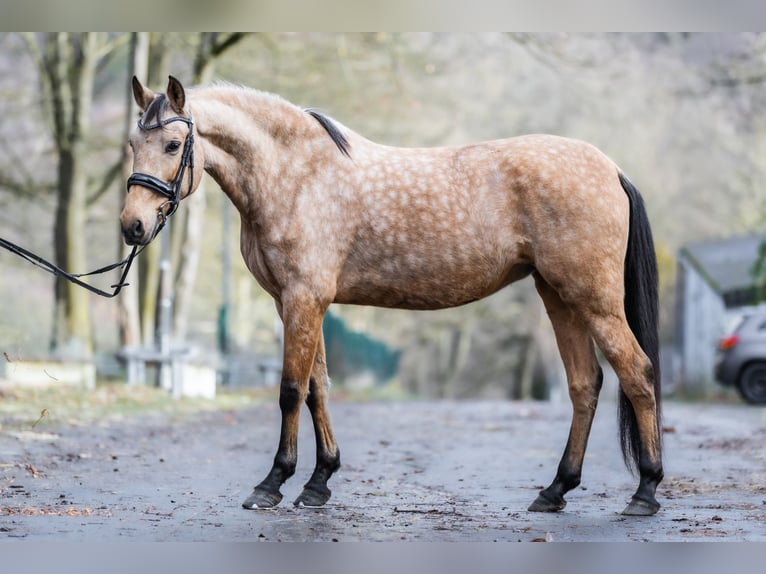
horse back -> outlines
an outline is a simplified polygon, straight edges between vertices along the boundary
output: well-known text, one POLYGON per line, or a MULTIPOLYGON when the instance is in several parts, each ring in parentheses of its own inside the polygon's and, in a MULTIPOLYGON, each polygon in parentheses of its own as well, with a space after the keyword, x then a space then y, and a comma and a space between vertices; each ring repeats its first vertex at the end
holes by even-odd
POLYGON ((395 148, 352 142, 353 168, 339 180, 347 185, 348 209, 342 215, 349 234, 337 280, 336 301, 420 309, 448 307, 479 299, 524 276, 540 265, 554 265, 563 247, 578 258, 596 237, 595 228, 610 227, 613 234, 606 243, 626 234, 626 204, 624 194, 620 192, 616 166, 603 154, 585 142, 547 135, 531 135, 455 148, 395 148))

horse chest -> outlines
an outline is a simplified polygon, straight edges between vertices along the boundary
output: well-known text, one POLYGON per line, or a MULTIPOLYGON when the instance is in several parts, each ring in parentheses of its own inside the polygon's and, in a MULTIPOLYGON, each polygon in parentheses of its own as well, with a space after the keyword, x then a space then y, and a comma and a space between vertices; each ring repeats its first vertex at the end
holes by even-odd
POLYGON ((274 263, 266 253, 263 248, 262 244, 254 233, 247 231, 243 226, 240 243, 242 255, 246 265, 251 273, 262 288, 266 291, 273 297, 277 298, 281 291, 281 287, 274 270, 274 263))

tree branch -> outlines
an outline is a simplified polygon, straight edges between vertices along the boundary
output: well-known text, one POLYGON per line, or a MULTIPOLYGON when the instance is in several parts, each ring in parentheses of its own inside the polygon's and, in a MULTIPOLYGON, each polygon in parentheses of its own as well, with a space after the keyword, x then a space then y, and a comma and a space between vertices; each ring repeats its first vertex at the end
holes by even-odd
POLYGON ((210 54, 214 58, 218 57, 221 55, 227 50, 239 42, 249 34, 246 32, 241 32, 237 33, 232 33, 219 42, 214 42, 210 54))
POLYGON ((66 75, 63 71, 61 48, 63 43, 63 33, 48 33, 45 38, 45 43, 41 66, 48 85, 50 89, 51 112, 52 116, 53 134, 57 147, 62 150, 67 144, 68 138, 67 119, 71 116, 66 109, 68 99, 66 75))
POLYGON ((55 190, 55 185, 51 183, 37 183, 29 179, 19 180, 9 177, 5 172, 0 172, 0 188, 6 189, 16 196, 27 199, 35 198, 40 196, 41 192, 46 195, 51 195, 55 190))
POLYGON ((110 61, 114 58, 117 53, 117 48, 127 45, 130 39, 130 33, 123 33, 111 39, 105 37, 101 44, 94 54, 94 60, 99 62, 99 67, 102 68, 110 61))
POLYGON ((109 191, 112 184, 122 172, 122 157, 114 163, 104 175, 99 185, 93 192, 89 194, 86 200, 87 204, 90 205, 96 202, 102 196, 109 191))
POLYGON ((206 81, 206 73, 213 61, 244 38, 249 33, 232 33, 219 39, 220 34, 215 32, 207 33, 200 33, 200 41, 194 63, 194 72, 195 82, 197 83, 206 81))

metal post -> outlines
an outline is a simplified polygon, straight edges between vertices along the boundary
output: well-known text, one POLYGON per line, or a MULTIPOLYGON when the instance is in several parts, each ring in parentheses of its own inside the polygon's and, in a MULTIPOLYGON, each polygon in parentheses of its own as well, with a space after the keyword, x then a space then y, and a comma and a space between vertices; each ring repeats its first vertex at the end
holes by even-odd
POLYGON ((222 242, 221 253, 222 267, 221 304, 218 317, 218 347, 220 355, 224 360, 221 362, 220 381, 222 385, 228 385, 230 381, 230 371, 225 357, 230 350, 229 339, 231 264, 231 257, 229 244, 230 228, 230 205, 225 198, 222 202, 221 214, 222 228, 222 242))
POLYGON ((231 257, 229 241, 231 221, 230 206, 227 200, 222 201, 222 246, 221 250, 222 266, 222 300, 221 307, 219 311, 219 339, 218 343, 220 354, 225 355, 229 350, 229 318, 231 282, 231 257))

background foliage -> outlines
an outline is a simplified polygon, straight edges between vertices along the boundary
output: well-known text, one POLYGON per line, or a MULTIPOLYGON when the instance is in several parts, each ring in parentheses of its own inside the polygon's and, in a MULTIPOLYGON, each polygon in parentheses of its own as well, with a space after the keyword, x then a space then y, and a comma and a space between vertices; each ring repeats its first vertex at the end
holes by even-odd
MULTIPOLYGON (((301 106, 318 108, 372 140, 400 146, 456 145, 532 132, 548 132, 588 140, 611 155, 643 192, 653 225, 661 271, 663 338, 671 338, 676 252, 685 242, 763 230, 766 162, 766 34, 371 34, 281 33, 244 35, 216 55, 214 65, 200 67, 200 54, 211 54, 224 37, 180 33, 149 36, 155 53, 153 88, 162 89, 168 72, 191 84, 197 79, 239 83, 280 94, 301 106)), ((434 396, 464 396, 479 393, 513 396, 528 392, 542 378, 561 377, 549 326, 530 282, 524 282, 464 308, 428 313, 345 307, 333 308, 352 331, 366 334, 400 353, 398 376, 404 385, 434 396)), ((7 33, 0 35, 0 228, 2 235, 50 258, 55 255, 60 156, 52 121, 51 96, 39 61, 47 38, 7 33)), ((102 34, 97 37, 87 125, 79 150, 86 186, 80 229, 87 269, 115 260, 121 250, 117 222, 125 181, 113 173, 124 151, 131 54, 130 34, 102 34)), ((206 184, 199 228, 199 269, 186 310, 185 343, 214 350, 221 293, 221 245, 226 241, 233 251, 231 342, 236 351, 277 352, 274 307, 238 259, 238 224, 223 238, 221 222, 223 196, 212 181, 206 184)), ((48 355, 56 336, 53 279, 8 254, 0 254, 0 347, 14 357, 48 355)), ((90 347, 96 356, 111 355, 120 346, 119 309, 114 302, 89 296, 90 347)), ((175 232, 176 256, 188 245, 181 232, 175 232)))

